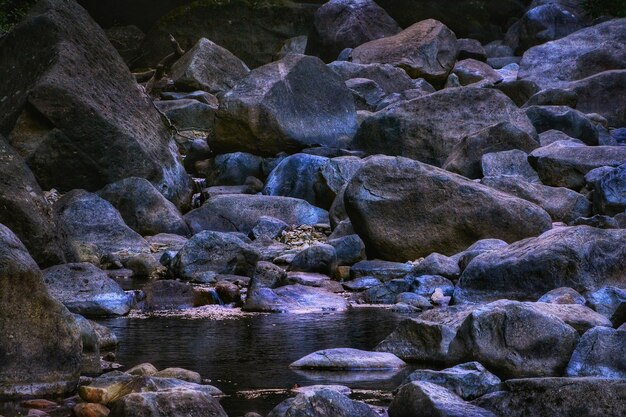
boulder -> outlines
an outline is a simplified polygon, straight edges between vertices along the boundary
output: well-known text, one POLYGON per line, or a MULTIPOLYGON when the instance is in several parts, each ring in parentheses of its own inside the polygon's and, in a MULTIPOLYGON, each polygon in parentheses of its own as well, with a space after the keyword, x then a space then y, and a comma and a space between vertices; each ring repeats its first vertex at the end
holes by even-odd
POLYGON ((585 226, 559 228, 549 231, 538 237, 517 242, 504 248, 479 255, 471 261, 461 276, 455 292, 456 302, 469 301, 473 302, 494 300, 504 298, 522 300, 536 300, 548 291, 561 287, 569 287, 583 293, 608 285, 623 285, 626 266, 626 257, 624 253, 624 243, 626 243, 626 231, 619 229, 613 231, 585 226))
POLYGON ((131 177, 108 185, 98 192, 98 196, 108 201, 117 209, 127 225, 132 229, 143 236, 152 236, 161 233, 175 234, 185 236, 189 235, 189 229, 178 209, 169 201, 148 181, 142 178, 131 177))
POLYGON ((266 195, 290 197, 301 199, 320 207, 324 205, 329 209, 330 204, 324 204, 315 192, 320 180, 318 174, 321 169, 328 163, 329 159, 324 157, 302 153, 298 153, 284 158, 271 172, 268 177, 262 193, 266 195))
POLYGON ((372 0, 331 0, 320 7, 315 13, 313 27, 307 43, 306 54, 319 56, 326 62, 333 61, 345 48, 354 48, 366 42, 395 35, 401 31, 400 27, 385 11, 372 0))
POLYGON ((567 106, 554 106, 548 105, 544 106, 532 105, 525 108, 527 115, 533 124, 538 133, 541 133, 550 130, 559 130, 571 137, 579 139, 584 143, 588 145, 598 145, 598 132, 589 118, 584 114, 567 106))
POLYGON ((626 358, 624 354, 626 350, 626 331, 616 330, 609 327, 594 327, 586 332, 581 338, 571 358, 566 371, 566 375, 572 377, 596 377, 622 379, 626 379, 626 358))
POLYGON ((626 303, 626 289, 613 286, 605 286, 587 295, 587 301, 589 306, 599 313, 608 318, 611 319, 621 304, 626 303))
POLYGON ((283 221, 291 226, 310 225, 321 223, 328 224, 328 213, 324 210, 316 207, 303 200, 287 197, 255 195, 222 195, 211 198, 199 208, 187 213, 184 217, 191 229, 192 233, 197 233, 203 230, 211 230, 229 232, 239 232, 247 234, 252 230, 262 216, 270 216, 283 221))
POLYGON ((375 111, 386 95, 382 88, 372 80, 361 78, 353 78, 355 79, 350 79, 345 82, 346 86, 349 88, 355 100, 355 104, 358 111, 375 111))
POLYGON ((290 264, 290 268, 292 271, 315 272, 330 276, 334 276, 335 271, 338 265, 337 262, 337 255, 334 247, 327 244, 315 244, 297 253, 290 264))
POLYGON ((292 363, 289 367, 296 368, 322 370, 351 370, 349 371, 395 369, 404 367, 406 364, 396 356, 390 353, 380 352, 372 352, 347 348, 336 348, 323 350, 312 353, 292 363))
MULTIPOLYGON (((338 74, 344 82, 354 78, 368 79, 374 81, 386 94, 401 93, 407 90, 416 88, 416 80, 411 79, 405 71, 390 64, 362 64, 346 61, 336 61, 328 64, 328 67, 338 74)), ((433 88, 431 92, 435 91, 433 88)))
POLYGON ((433 383, 421 381, 413 381, 400 387, 389 407, 389 417, 415 417, 426 416, 465 417, 496 417, 491 412, 466 402, 458 396, 445 388, 439 385, 433 383))
POLYGON ((432 83, 441 85, 454 65, 458 52, 457 40, 455 34, 442 23, 433 19, 428 19, 414 24, 396 35, 370 41, 355 48, 352 52, 352 61, 361 64, 368 64, 375 63, 390 64, 403 69, 413 78, 423 78, 432 83))
POLYGON ((610 126, 626 126, 626 70, 617 70, 605 71, 571 83, 567 86, 577 95, 577 104, 576 108, 580 111, 586 113, 597 113, 606 118, 610 126))
POLYGON ((161 378, 171 378, 194 383, 199 384, 203 381, 199 373, 182 368, 173 367, 171 368, 167 368, 160 371, 156 372, 153 376, 161 378))
POLYGON ((503 81, 503 77, 489 65, 483 62, 469 58, 467 59, 459 60, 454 66, 451 73, 457 76, 459 82, 462 86, 466 86, 478 83, 481 85, 488 85, 496 84, 503 81))
POLYGON ((337 259, 338 266, 345 266, 352 265, 362 260, 366 259, 365 251, 365 247, 363 242, 358 235, 354 234, 328 240, 327 244, 334 247, 337 259))
POLYGON ((539 147, 538 142, 527 133, 508 122, 502 122, 463 138, 453 149, 443 166, 443 168, 449 171, 460 174, 468 178, 474 179, 483 177, 481 161, 483 155, 494 152, 507 151, 517 149, 527 153, 539 147))
POLYGON ((561 415, 595 417, 620 416, 626 406, 626 382, 622 380, 614 380, 598 378, 530 378, 505 381, 503 390, 482 397, 473 403, 492 411, 497 415, 515 417, 561 415))
POLYGON ((325 66, 319 58, 301 55, 287 55, 285 58, 254 70, 223 97, 218 115, 215 138, 210 144, 212 149, 219 153, 243 151, 270 156, 283 151, 293 153, 311 145, 336 146, 342 141, 350 140, 356 132, 357 126, 355 105, 350 91, 334 72, 325 66))
POLYGON ((514 150, 488 153, 483 155, 480 161, 482 173, 484 177, 493 177, 510 176, 519 177, 525 181, 533 183, 540 182, 538 175, 528 162, 528 156, 526 152, 515 149, 514 150))
POLYGON ((531 202, 544 209, 551 217, 553 221, 568 223, 580 217, 584 217, 591 214, 591 203, 581 194, 569 189, 561 187, 551 187, 536 183, 527 182, 516 177, 510 176, 502 176, 498 177, 486 177, 481 180, 481 183, 492 188, 531 202))
POLYGON ((207 183, 210 185, 243 185, 248 177, 264 178, 267 174, 264 173, 264 159, 260 157, 247 153, 239 152, 219 155, 210 160, 209 165, 206 170, 207 183))
POLYGON ((47 266, 65 262, 61 236, 55 231, 55 221, 52 209, 32 173, 20 155, 0 136, 0 189, 0 222, 12 230, 21 240, 28 249, 35 260, 42 266, 47 266))
POLYGON ((534 81, 542 88, 557 87, 567 87, 570 82, 579 80, 607 70, 626 69, 626 51, 622 48, 626 40, 626 32, 624 28, 626 24, 626 18, 610 20, 578 31, 560 39, 530 48, 524 55, 520 64, 519 78, 534 81))
POLYGON ((257 250, 232 234, 212 231, 203 231, 193 236, 178 253, 173 262, 173 268, 176 274, 184 279, 202 282, 210 282, 215 280, 217 274, 232 274, 252 277, 260 255, 257 250))
POLYGON ((476 308, 465 320, 458 330, 454 339, 450 344, 449 353, 452 357, 462 360, 476 360, 497 374, 506 377, 532 377, 560 375, 564 370, 578 340, 578 332, 557 317, 543 312, 526 303, 504 300, 476 308), (544 346, 551 346, 548 351, 544 346))
POLYGON ((626 162, 602 175, 594 188, 593 196, 594 204, 594 211, 609 215, 617 215, 626 211, 626 162))
POLYGON ((72 263, 50 267, 43 271, 43 279, 51 296, 62 303, 71 311, 86 317, 118 316, 127 314, 132 306, 133 297, 125 293, 120 286, 103 271, 89 263, 72 263))
POLYGON ((423 381, 442 386, 465 400, 472 400, 491 392, 499 390, 501 382, 499 378, 490 372, 478 362, 469 362, 439 371, 427 369, 419 369, 410 374, 404 382, 407 383, 414 381, 423 381))
POLYGON ((178 89, 190 91, 203 90, 213 94, 225 92, 234 87, 238 81, 246 77, 249 73, 249 69, 246 64, 226 49, 205 38, 200 38, 198 42, 177 61, 171 66, 170 76, 178 89))
POLYGON ((254 290, 249 294, 243 307, 243 311, 296 313, 302 312, 344 311, 348 309, 348 303, 344 298, 339 295, 334 294, 322 288, 305 286, 298 284, 293 284, 277 288, 273 290, 269 288, 261 288, 254 290))
POLYGON ((323 388, 319 390, 306 391, 293 398, 287 399, 274 408, 266 417, 324 417, 328 416, 339 417, 376 417, 379 415, 366 404, 358 401, 353 401, 346 396, 333 390, 323 388))
POLYGON ((469 38, 462 38, 457 40, 457 42, 459 51, 458 56, 458 60, 471 59, 476 59, 474 60, 485 62, 487 59, 486 51, 478 40, 469 38))
POLYGON ((131 254, 136 253, 150 253, 149 244, 137 233, 128 227, 124 222, 119 212, 107 201, 94 194, 81 190, 73 190, 57 201, 54 207, 58 220, 59 227, 66 236, 68 261, 77 262, 87 262, 98 264, 103 256, 115 253, 131 254))
POLYGON ((363 240, 370 256, 389 260, 400 261, 414 260, 434 252, 450 255, 466 248, 477 240, 483 238, 497 238, 511 242, 539 234, 552 227, 548 213, 533 204, 475 183, 447 171, 405 158, 375 157, 366 162, 349 184, 345 194, 346 209, 357 232, 363 240), (472 205, 464 204, 468 198, 474 201, 472 205))
POLYGON ((177 391, 176 390, 161 392, 142 392, 132 393, 124 396, 114 403, 109 417, 183 417, 192 415, 195 417, 227 417, 226 413, 219 403, 218 399, 206 393, 193 391, 177 391))
POLYGON ((565 146, 558 142, 548 146, 537 149, 530 154, 529 161, 536 170, 544 184, 554 186, 560 186, 578 190, 584 186, 585 182, 584 175, 596 168, 606 166, 618 166, 626 162, 626 147, 616 146, 585 146, 578 144, 569 145, 565 146))
POLYGON ((533 137, 536 135, 535 130, 525 113, 516 107, 510 99, 498 90, 467 87, 444 90, 408 101, 402 101, 386 108, 365 119, 361 125, 354 141, 354 146, 370 154, 382 154, 407 157, 437 166, 441 166, 464 137, 470 136, 495 124, 507 122, 533 137))
POLYGON ((144 301, 139 305, 143 311, 182 310, 195 307, 201 305, 200 298, 194 289, 190 284, 172 280, 159 280, 148 284, 142 288, 145 295, 144 301))
POLYGON ((78 383, 81 361, 82 346, 80 329, 73 315, 59 302, 53 299, 48 293, 37 265, 18 238, 6 226, 0 225, 0 318, 0 344, 2 352, 0 359, 0 399, 5 400, 9 398, 70 395, 75 389, 78 383))
POLYGON ((578 304, 563 304, 538 302, 534 303, 527 302, 525 304, 543 313, 553 315, 572 327, 582 335, 588 330, 597 326, 611 326, 611 321, 607 318, 596 312, 584 305, 578 304))
POLYGON ((0 104, 0 133, 7 134, 12 146, 24 157, 42 188, 64 191, 79 188, 95 191, 110 183, 131 176, 146 178, 170 200, 178 206, 187 206, 191 191, 191 183, 179 159, 175 144, 151 101, 140 89, 120 56, 107 39, 104 33, 83 8, 72 2, 61 0, 47 0, 38 5, 0 44, 0 77, 5 81, 0 88, 0 97, 9 97, 0 104))
POLYGON ((555 289, 548 292, 539 298, 538 302, 542 303, 559 304, 574 304, 585 305, 586 301, 584 297, 574 289, 567 287, 561 287, 556 289, 555 289))
MULTIPOLYGON (((210 135, 213 131, 215 126, 215 122, 218 106, 206 104, 194 99, 180 99, 178 100, 163 100, 155 101, 154 104, 169 120, 174 127, 180 131, 187 131, 192 130, 206 132, 210 135)), ((187 160, 184 165, 188 165, 187 160)))

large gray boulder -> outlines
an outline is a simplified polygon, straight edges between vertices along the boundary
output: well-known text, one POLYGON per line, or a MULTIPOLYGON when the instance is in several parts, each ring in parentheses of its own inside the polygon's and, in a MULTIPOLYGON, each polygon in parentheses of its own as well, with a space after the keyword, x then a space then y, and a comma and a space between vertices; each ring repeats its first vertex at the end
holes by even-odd
POLYGON ((363 121, 355 138, 354 146, 370 154, 382 154, 407 157, 438 166, 442 166, 453 150, 464 138, 501 122, 508 122, 517 128, 533 137, 537 136, 535 130, 525 113, 521 110, 505 95, 498 90, 467 87, 444 90, 408 101, 402 101, 374 114, 363 121))
POLYGON ((612 378, 619 379, 626 379, 626 355, 623 354, 626 350, 626 331, 613 329, 609 327, 595 327, 585 333, 581 338, 571 358, 566 371, 567 376, 612 378))
POLYGON ((0 87, 0 97, 7 97, 0 105, 0 132, 6 135, 14 148, 24 157, 43 189, 55 188, 62 191, 80 188, 95 191, 110 183, 133 175, 148 179, 170 200, 181 207, 187 205, 191 192, 191 183, 179 159, 175 143, 148 96, 143 93, 120 56, 107 39, 103 31, 76 2, 64 0, 47 0, 38 3, 20 25, 0 41, 0 76, 4 81, 0 87))
POLYGON ((626 69, 618 70, 605 71, 574 82, 570 83, 568 88, 577 94, 577 109, 582 112, 587 113, 596 113, 600 114, 607 119, 609 126, 621 127, 626 126, 626 69))
POLYGON ((321 223, 328 223, 328 214, 325 210, 316 207, 303 200, 287 197, 255 195, 220 195, 210 199, 199 208, 187 213, 184 217, 194 234, 204 230, 250 233, 257 224, 260 218, 264 216, 270 216, 280 220, 291 226, 310 225, 321 223))
POLYGON ((325 417, 329 416, 338 417, 378 417, 377 413, 363 402, 355 401, 340 393, 329 389, 322 388, 320 389, 308 390, 300 394, 294 398, 287 399, 274 408, 266 417, 325 417))
POLYGON ((626 211, 626 162, 624 164, 605 173, 599 180, 595 186, 593 194, 594 206, 595 211, 609 215, 617 215, 626 211))
POLYGON ((339 312, 347 310, 349 306, 348 302, 341 296, 330 292, 322 288, 306 286, 299 284, 294 284, 272 289, 265 287, 255 289, 250 292, 243 307, 244 311, 261 312, 297 313, 308 312, 322 312, 335 311, 339 312))
POLYGON ((372 0, 331 0, 323 5, 315 12, 313 25, 313 29, 309 35, 306 50, 306 54, 319 56, 326 62, 333 61, 345 48, 354 48, 366 42, 394 35, 401 31, 400 27, 385 11, 372 0))
POLYGON ((439 84, 443 83, 454 65, 458 52, 457 40, 455 34, 441 22, 433 19, 429 19, 414 24, 396 35, 390 36, 365 43, 355 48, 352 52, 352 61, 361 64, 370 64, 375 63, 390 64, 403 69, 413 78, 423 78, 432 83, 439 84))
POLYGON ((626 69, 626 52, 623 47, 626 42, 626 18, 610 20, 578 31, 563 38, 534 47, 526 51, 520 63, 519 79, 534 81, 542 88, 554 88, 567 87, 570 82, 579 80, 607 70, 626 69))
POLYGON ((65 262, 61 238, 55 229, 55 221, 51 205, 47 202, 41 189, 32 173, 18 153, 0 136, 0 189, 0 222, 10 228, 21 240, 28 249, 35 260, 42 266, 47 266, 65 262))
POLYGON ((45 287, 38 267, 18 238, 5 225, 0 225, 0 308, 0 346, 2 346, 0 358, 0 401, 9 398, 32 396, 59 396, 70 394, 75 390, 78 383, 81 361, 82 344, 80 330, 73 315, 62 304, 51 297, 45 287))
POLYGON ((319 58, 294 54, 254 70, 223 97, 218 115, 215 138, 210 144, 212 149, 219 153, 242 151, 271 156, 277 153, 285 151, 292 153, 312 145, 337 146, 341 140, 348 141, 355 135, 357 127, 356 112, 353 96, 345 85, 333 71, 326 67, 319 58))
POLYGON ((289 367, 296 368, 322 370, 348 370, 353 371, 364 370, 378 370, 402 368, 406 365, 403 361, 391 353, 381 352, 372 352, 355 349, 345 348, 337 348, 323 350, 312 353, 292 363, 289 367))
POLYGON ((186 391, 170 390, 172 391, 154 392, 137 392, 126 395, 116 401, 111 409, 110 417, 184 417, 193 415, 195 417, 227 417, 226 413, 220 404, 218 399, 207 393, 195 391, 186 391))
MULTIPOLYGON (((416 80, 413 80, 405 71, 390 64, 359 64, 348 61, 336 61, 328 64, 328 67, 338 74, 344 82, 353 79, 357 78, 373 80, 386 94, 399 93, 416 88, 416 80)), ((435 92, 433 88, 431 92, 435 92)))
POLYGON ((434 252, 449 255, 462 251, 479 239, 496 238, 511 242, 539 234, 551 228, 551 220, 545 211, 531 203, 475 183, 460 176, 410 159, 380 156, 369 159, 350 182, 345 193, 346 208, 355 229, 363 240, 370 256, 396 261, 414 260, 434 252))
POLYGON ((621 229, 608 230, 584 226, 564 227, 551 230, 538 237, 517 242, 506 247, 479 255, 471 261, 461 276, 455 292, 455 300, 473 302, 494 300, 504 298, 522 300, 536 300, 548 291, 562 287, 570 287, 581 293, 595 290, 607 285, 624 286, 626 263, 626 231, 621 229))

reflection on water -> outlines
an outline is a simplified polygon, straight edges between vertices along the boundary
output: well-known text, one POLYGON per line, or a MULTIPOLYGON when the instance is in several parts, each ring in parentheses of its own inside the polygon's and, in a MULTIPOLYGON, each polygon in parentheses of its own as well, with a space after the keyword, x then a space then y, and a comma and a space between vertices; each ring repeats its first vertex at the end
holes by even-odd
POLYGON ((117 356, 118 362, 131 366, 144 362, 150 362, 160 369, 167 367, 182 367, 196 371, 230 396, 221 401, 230 417, 241 415, 248 411, 256 411, 264 415, 287 395, 262 396, 252 399, 237 395, 238 391, 261 389, 288 389, 295 385, 340 384, 355 388, 373 390, 394 390, 407 374, 408 369, 397 373, 358 373, 308 372, 290 370, 290 363, 316 350, 343 347, 371 350, 395 328, 396 324, 406 316, 380 309, 356 309, 341 313, 295 315, 287 314, 259 315, 227 320, 186 320, 178 318, 160 318, 138 319, 119 318, 100 321, 115 332, 121 343, 117 356))

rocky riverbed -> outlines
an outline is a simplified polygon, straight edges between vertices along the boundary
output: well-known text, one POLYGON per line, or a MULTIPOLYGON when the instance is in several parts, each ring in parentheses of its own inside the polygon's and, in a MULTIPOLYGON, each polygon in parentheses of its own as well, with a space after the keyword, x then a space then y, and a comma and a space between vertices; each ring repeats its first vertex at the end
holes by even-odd
POLYGON ((626 407, 626 13, 617 1, 526 1, 333 0, 327 3, 268 0, 117 2, 42 0, 0 4, 0 415, 103 417, 244 417, 595 416, 622 416, 626 407))

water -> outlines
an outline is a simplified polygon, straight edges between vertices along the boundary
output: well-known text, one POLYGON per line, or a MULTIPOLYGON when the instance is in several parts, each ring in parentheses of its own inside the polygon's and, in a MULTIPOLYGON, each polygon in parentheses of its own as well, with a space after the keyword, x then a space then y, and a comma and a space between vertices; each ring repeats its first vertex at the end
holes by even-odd
POLYGON ((230 417, 240 416, 251 410, 264 415, 289 395, 285 393, 254 398, 241 395, 241 391, 268 389, 288 389, 297 384, 301 386, 316 384, 339 384, 358 389, 391 391, 397 387, 410 370, 405 370, 398 373, 349 373, 327 372, 319 373, 296 371, 289 368, 290 363, 312 352, 322 349, 344 347, 371 350, 394 329, 398 322, 407 317, 387 310, 360 308, 341 313, 291 315, 287 314, 259 315, 223 320, 165 318, 131 319, 126 317, 100 321, 115 332, 120 342, 116 360, 129 367, 144 362, 150 362, 160 369, 168 367, 180 367, 196 371, 228 395, 221 402, 230 417))

